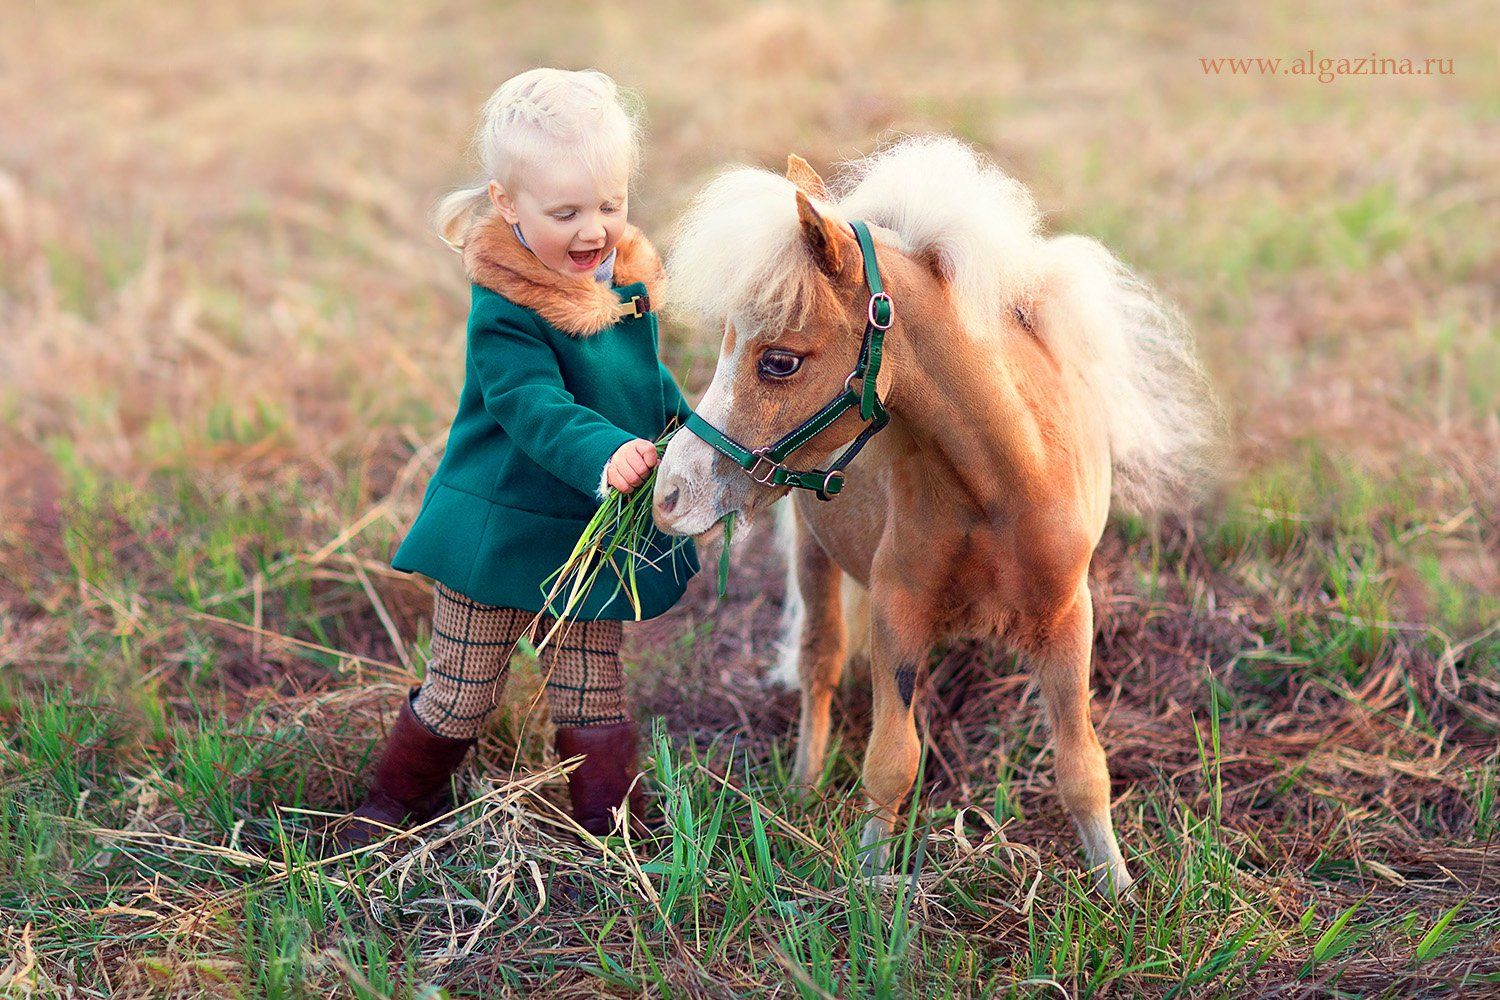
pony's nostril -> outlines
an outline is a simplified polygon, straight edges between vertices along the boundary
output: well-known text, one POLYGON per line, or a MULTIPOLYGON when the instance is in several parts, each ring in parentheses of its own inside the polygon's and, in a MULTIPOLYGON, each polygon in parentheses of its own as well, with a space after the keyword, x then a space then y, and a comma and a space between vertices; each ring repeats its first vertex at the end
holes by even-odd
POLYGON ((662 498, 660 504, 662 512, 666 514, 672 514, 680 496, 680 487, 674 485, 671 490, 662 498))

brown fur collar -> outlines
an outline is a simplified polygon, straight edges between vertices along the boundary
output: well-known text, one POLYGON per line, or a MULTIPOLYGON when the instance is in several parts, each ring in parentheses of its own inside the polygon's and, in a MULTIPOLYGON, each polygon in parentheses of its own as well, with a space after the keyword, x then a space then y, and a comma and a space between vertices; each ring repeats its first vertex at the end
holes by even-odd
MULTIPOLYGON (((463 257, 469 281, 495 291, 516 304, 535 310, 544 320, 572 336, 590 336, 616 324, 621 300, 608 285, 589 276, 569 277, 546 267, 529 249, 520 243, 510 225, 496 215, 487 215, 474 222, 464 237, 463 257)), ((644 282, 654 307, 664 302, 665 280, 661 259, 652 244, 634 225, 628 225, 616 248, 614 283, 621 286, 638 281, 644 282)))

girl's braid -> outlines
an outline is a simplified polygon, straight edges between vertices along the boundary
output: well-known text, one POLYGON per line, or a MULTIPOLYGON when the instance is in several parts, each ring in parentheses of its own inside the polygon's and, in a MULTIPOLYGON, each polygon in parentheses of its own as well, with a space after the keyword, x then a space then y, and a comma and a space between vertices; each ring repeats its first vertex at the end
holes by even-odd
POLYGON ((514 115, 525 119, 536 124, 540 124, 555 114, 555 112, 544 107, 529 97, 525 96, 518 96, 507 105, 507 111, 514 115))

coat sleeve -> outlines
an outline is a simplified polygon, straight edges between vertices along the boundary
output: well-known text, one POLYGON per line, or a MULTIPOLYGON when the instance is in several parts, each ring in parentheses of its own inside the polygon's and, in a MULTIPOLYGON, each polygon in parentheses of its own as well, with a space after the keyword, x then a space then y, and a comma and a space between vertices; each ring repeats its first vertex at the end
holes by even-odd
POLYGON ((598 498, 606 464, 618 448, 636 437, 593 410, 577 402, 564 385, 554 351, 541 334, 524 321, 490 310, 472 316, 468 333, 468 351, 477 371, 485 407, 520 449, 539 466, 585 495, 598 498))
POLYGON ((665 405, 665 416, 669 424, 676 417, 679 423, 685 420, 692 409, 687 402, 672 373, 663 362, 658 361, 665 405))

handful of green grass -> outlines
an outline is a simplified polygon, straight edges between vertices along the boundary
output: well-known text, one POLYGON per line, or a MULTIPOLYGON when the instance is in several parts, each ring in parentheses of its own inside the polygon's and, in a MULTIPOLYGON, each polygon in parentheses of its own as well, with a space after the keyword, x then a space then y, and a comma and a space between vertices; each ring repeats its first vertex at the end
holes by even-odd
MULTIPOLYGON (((603 571, 608 568, 617 581, 609 601, 623 590, 639 622, 642 612, 637 582, 638 566, 643 563, 653 567, 657 564, 643 554, 653 532, 652 495, 658 466, 652 468, 643 482, 630 493, 625 494, 611 488, 575 544, 566 562, 544 580, 545 607, 552 608, 560 597, 562 602, 557 622, 536 646, 539 651, 589 594, 603 571)), ((724 517, 724 542, 718 565, 718 597, 722 600, 726 595, 733 516, 732 512, 724 517)), ((655 442, 659 458, 676 431, 675 427, 655 442)), ((666 555, 670 557, 678 546, 690 543, 688 538, 678 538, 666 555)))

